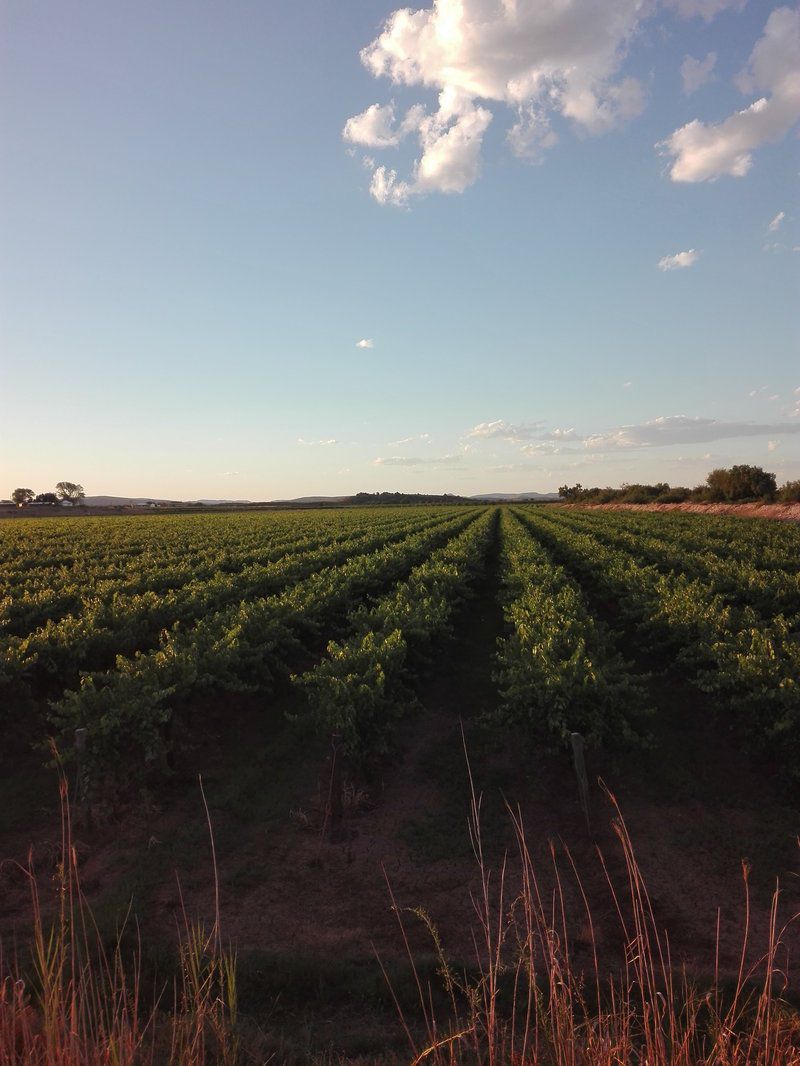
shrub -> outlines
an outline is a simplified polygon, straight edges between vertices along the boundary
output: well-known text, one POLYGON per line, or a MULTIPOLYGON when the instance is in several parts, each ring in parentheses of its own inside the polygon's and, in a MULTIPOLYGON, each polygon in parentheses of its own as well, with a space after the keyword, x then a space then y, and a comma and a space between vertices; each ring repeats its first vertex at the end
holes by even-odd
POLYGON ((796 503, 800 502, 800 480, 795 480, 786 483, 782 486, 777 495, 777 499, 783 503, 796 503))

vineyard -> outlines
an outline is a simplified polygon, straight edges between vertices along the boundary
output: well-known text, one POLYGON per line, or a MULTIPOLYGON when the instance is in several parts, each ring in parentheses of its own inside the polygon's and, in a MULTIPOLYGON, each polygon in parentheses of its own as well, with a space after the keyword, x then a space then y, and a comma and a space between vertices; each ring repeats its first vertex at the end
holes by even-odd
MULTIPOLYGON (((632 957, 653 959, 653 944, 637 955, 625 927, 625 911, 608 905, 610 884, 627 885, 643 907, 639 857, 648 872, 647 914, 639 915, 657 939, 666 926, 677 930, 667 949, 694 973, 718 972, 744 985, 766 956, 777 970, 784 965, 779 930, 797 912, 796 797, 800 766, 800 529, 793 525, 720 516, 585 510, 557 505, 360 506, 326 510, 21 519, 0 524, 0 721, 6 738, 0 779, 1 858, 44 858, 38 882, 43 893, 75 866, 108 923, 101 933, 113 945, 123 914, 155 930, 150 949, 161 960, 178 916, 199 913, 220 896, 248 1013, 272 1033, 257 1061, 329 1062, 329 1048, 385 1048, 396 1002, 361 978, 377 952, 395 968, 405 965, 398 954, 397 908, 388 906, 387 881, 431 931, 445 937, 456 959, 474 958, 475 890, 484 893, 479 927, 503 927, 504 951, 492 943, 477 952, 482 976, 463 1001, 449 1001, 454 1032, 484 1032, 478 1003, 490 978, 498 982, 498 1004, 506 966, 529 966, 518 939, 520 912, 550 952, 546 965, 574 1006, 562 1008, 577 1022, 585 972, 624 973, 632 957), (57 762, 72 799, 77 845, 52 871, 53 765, 57 762), (619 808, 608 817, 607 781, 636 828, 637 860, 615 853, 619 840, 619 808), (546 901, 559 895, 565 927, 552 938, 551 902, 535 901, 533 865, 546 870, 540 887, 546 901), (590 772, 582 809, 573 762, 577 733, 590 772), (746 853, 746 925, 729 915, 738 913, 739 887, 732 873, 746 853), (509 879, 507 914, 495 896, 489 862, 497 862, 509 879), (205 816, 219 833, 210 882, 205 816), (560 942, 571 925, 568 975, 563 974, 560 942), (504 863, 522 841, 522 876, 504 863)), ((174 1006, 173 1025, 207 1017, 221 1040, 235 1040, 229 994, 212 983, 232 981, 219 946, 203 961, 199 940, 186 951, 196 1004, 174 1006)), ((29 885, 17 862, 0 863, 0 940, 24 928, 29 885)), ((681 1026, 686 996, 678 990, 659 1026, 681 1026)), ((628 1004, 633 1045, 641 1041, 640 1005, 628 1004)), ((659 976, 642 1017, 661 1009, 659 976)), ((451 979, 440 958, 430 962, 430 980, 451 979)), ((620 978, 619 994, 629 995, 644 976, 620 978)), ((694 1011, 705 1019, 708 999, 697 992, 694 1011)), ((785 975, 794 988, 797 962, 787 958, 785 975)), ((543 1040, 555 1007, 542 1008, 543 1040)), ((752 1061, 783 1063, 782 1051, 752 1061)))
POLYGON ((577 511, 563 507, 361 507, 335 511, 21 521, 0 529, 0 693, 8 720, 24 721, 32 736, 53 735, 67 759, 73 752, 77 730, 85 731, 85 773, 95 789, 120 791, 143 778, 168 774, 175 761, 175 724, 188 718, 199 693, 253 692, 268 698, 289 686, 296 696, 294 710, 323 735, 338 733, 355 768, 389 752, 416 707, 415 687, 464 618, 473 587, 492 569, 506 630, 492 654, 498 697, 485 725, 527 744, 564 748, 572 732, 580 732, 590 746, 631 749, 648 745, 652 714, 646 691, 647 670, 625 658, 632 633, 647 654, 670 662, 696 689, 711 695, 721 726, 791 777, 800 763, 800 531, 794 526, 713 517, 577 511))

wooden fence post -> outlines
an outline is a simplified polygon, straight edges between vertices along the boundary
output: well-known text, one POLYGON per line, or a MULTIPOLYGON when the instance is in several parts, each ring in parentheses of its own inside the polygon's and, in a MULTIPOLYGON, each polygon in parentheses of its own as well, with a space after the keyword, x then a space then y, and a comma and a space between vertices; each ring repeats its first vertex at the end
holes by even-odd
POLYGON ((587 832, 591 838, 592 833, 590 820, 588 780, 586 770, 584 752, 584 743, 582 735, 573 731, 570 736, 573 758, 573 762, 576 775, 581 806, 583 810, 586 822, 587 832))
POLYGON ((340 831, 343 817, 343 781, 342 768, 341 737, 339 733, 333 732, 330 737, 331 745, 330 762, 331 766, 328 805, 331 831, 334 836, 340 831))
POLYGON ((75 728, 74 738, 76 755, 76 799, 80 812, 83 829, 88 835, 92 829, 92 822, 91 807, 88 796, 88 785, 84 763, 84 755, 86 750, 88 733, 85 727, 75 728))

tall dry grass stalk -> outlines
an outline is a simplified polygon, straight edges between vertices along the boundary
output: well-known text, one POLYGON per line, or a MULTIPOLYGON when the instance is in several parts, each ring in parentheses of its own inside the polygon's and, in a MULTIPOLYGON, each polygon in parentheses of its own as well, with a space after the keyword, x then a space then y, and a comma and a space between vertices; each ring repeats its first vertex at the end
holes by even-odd
POLYGON ((550 845, 550 866, 545 878, 537 871, 519 811, 508 810, 516 842, 516 862, 505 858, 496 872, 489 869, 481 835, 481 803, 470 774, 471 799, 470 830, 480 886, 472 898, 476 918, 473 968, 458 971, 448 962, 437 930, 424 910, 412 910, 431 934, 442 984, 450 1004, 446 1021, 437 1021, 433 989, 425 985, 416 966, 406 922, 389 885, 391 901, 419 993, 420 1028, 396 1005, 411 1048, 412 1066, 618 1066, 789 1066, 800 1063, 800 1014, 780 998, 786 984, 785 960, 792 937, 799 948, 797 913, 781 927, 778 922, 779 886, 773 893, 767 943, 752 955, 749 868, 743 863, 744 924, 738 973, 730 985, 719 972, 720 934, 718 915, 713 979, 701 987, 672 959, 668 934, 660 928, 616 798, 608 793, 614 812, 613 827, 625 859, 626 885, 623 892, 615 887, 601 852, 597 849, 616 914, 622 957, 620 966, 600 957, 597 928, 579 872, 568 848, 550 845), (579 964, 574 950, 576 927, 580 928, 584 959, 579 964), (568 905, 565 873, 574 889, 568 905), (584 914, 574 917, 575 898, 584 914), (421 1028, 427 1039, 414 1038, 421 1028))
MULTIPOLYGON (((214 923, 209 933, 188 918, 184 907, 179 940, 179 969, 171 987, 166 987, 144 1002, 141 943, 132 953, 123 949, 124 924, 111 949, 107 949, 82 890, 73 836, 67 783, 62 775, 60 859, 54 877, 56 897, 53 915, 44 913, 31 854, 24 870, 29 882, 33 933, 29 959, 7 958, 0 947, 0 1064, 35 1066, 203 1066, 211 1062, 232 1066, 237 1060, 235 959, 222 945, 218 888, 214 923)), ((209 820, 213 857, 214 846, 209 820)))
MULTIPOLYGON (((613 797, 614 827, 624 859, 625 888, 618 890, 601 854, 623 955, 617 965, 605 940, 601 953, 597 924, 572 854, 551 844, 549 869, 537 872, 520 813, 509 809, 517 851, 492 872, 481 837, 481 804, 471 776, 470 831, 478 871, 473 938, 475 966, 466 971, 450 964, 434 923, 421 908, 414 912, 432 936, 442 989, 434 990, 421 975, 404 915, 388 888, 415 983, 419 1007, 409 1015, 394 1001, 411 1050, 405 1062, 430 1066, 786 1066, 800 1063, 800 1015, 782 1000, 788 938, 797 935, 797 917, 780 927, 778 887, 773 895, 767 942, 760 953, 752 950, 748 870, 744 866, 745 918, 737 976, 729 988, 720 971, 718 918, 713 978, 699 987, 672 958, 668 936, 659 926, 625 823, 613 797)), ((240 1046, 237 1035, 236 958, 223 947, 214 838, 202 784, 215 879, 215 921, 208 932, 182 912, 176 976, 171 986, 145 994, 140 949, 124 951, 121 933, 107 950, 81 888, 66 782, 61 780, 61 858, 55 875, 56 907, 44 913, 31 858, 28 863, 33 933, 29 960, 0 955, 0 1066, 232 1066, 240 1062, 283 1062, 240 1046)), ((312 1061, 329 1064, 349 1061, 330 1053, 312 1061)), ((357 1062, 400 1062, 377 1055, 357 1062)))

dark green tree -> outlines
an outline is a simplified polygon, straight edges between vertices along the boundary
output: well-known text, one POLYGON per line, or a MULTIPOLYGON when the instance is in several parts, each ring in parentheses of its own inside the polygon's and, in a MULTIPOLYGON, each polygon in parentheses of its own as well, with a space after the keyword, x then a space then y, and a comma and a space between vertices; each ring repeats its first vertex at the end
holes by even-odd
POLYGON ((85 491, 81 485, 65 481, 62 481, 56 484, 56 494, 58 499, 68 501, 74 503, 80 503, 85 497, 85 491))
POLYGON ((765 471, 760 467, 743 464, 734 466, 729 469, 719 468, 712 471, 707 478, 707 482, 710 499, 720 501, 738 501, 752 499, 762 499, 768 501, 774 498, 777 487, 775 475, 765 471))

